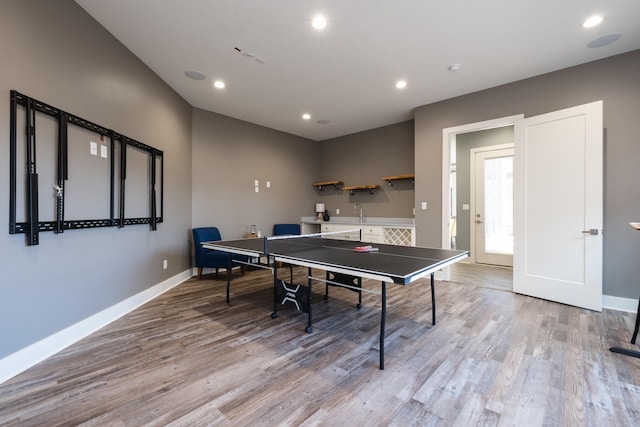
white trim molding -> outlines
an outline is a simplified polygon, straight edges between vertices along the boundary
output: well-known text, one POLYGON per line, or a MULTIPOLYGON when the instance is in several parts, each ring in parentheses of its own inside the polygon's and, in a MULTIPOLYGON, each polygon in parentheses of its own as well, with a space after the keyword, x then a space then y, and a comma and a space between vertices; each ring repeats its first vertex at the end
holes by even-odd
POLYGON ((638 306, 638 301, 637 299, 617 297, 615 296, 603 295, 603 299, 602 304, 603 308, 632 313, 636 313, 638 306))
POLYGON ((0 384, 28 369, 107 325, 190 278, 193 270, 189 269, 112 306, 20 350, 0 360, 0 384))

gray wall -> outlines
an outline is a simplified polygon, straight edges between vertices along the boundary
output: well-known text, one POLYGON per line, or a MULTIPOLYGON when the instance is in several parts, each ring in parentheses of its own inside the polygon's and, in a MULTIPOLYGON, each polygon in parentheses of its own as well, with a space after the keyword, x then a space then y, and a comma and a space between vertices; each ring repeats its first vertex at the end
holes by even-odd
POLYGON ((314 196, 312 185, 318 174, 319 143, 307 139, 202 110, 193 109, 193 200, 192 219, 193 227, 206 226, 218 226, 224 239, 240 238, 248 231, 247 227, 253 224, 266 235, 271 235, 274 223, 299 223, 301 216, 312 215, 314 196), (255 192, 254 180, 259 181, 259 193, 255 192), (271 187, 265 187, 268 180, 271 187))
MULTIPOLYGON (((191 108, 142 63, 71 0, 2 0, 0 8, 0 151, 0 183, 0 222, 4 231, 0 233, 0 326, 0 358, 10 354, 190 268, 188 235, 191 223, 191 108), (164 151, 165 158, 164 221, 154 233, 145 225, 100 229, 72 230, 56 236, 53 232, 41 233, 39 246, 26 246, 24 234, 8 235, 9 165, 9 93, 12 89, 112 129, 164 151), (168 259, 168 269, 163 271, 162 262, 168 259)), ((43 171, 52 159, 44 151, 36 158, 43 171)), ((40 188, 41 197, 53 197, 52 188, 40 188)), ((87 187, 104 185, 104 181, 86 183, 87 187)), ((85 167, 79 163, 74 163, 74 167, 85 167)))
POLYGON ((640 50, 509 84, 417 108, 415 117, 416 201, 429 200, 428 211, 416 211, 417 241, 419 245, 440 245, 441 233, 442 129, 522 113, 527 117, 599 100, 604 102, 604 294, 627 298, 638 298, 638 278, 640 274, 640 263, 634 262, 640 249, 640 236, 628 226, 628 222, 638 220, 640 216, 640 155, 638 148, 640 129, 640 50))
POLYGON ((470 250, 470 211, 461 209, 463 204, 470 204, 470 160, 470 150, 475 148, 486 147, 496 145, 513 143, 513 139, 514 129, 512 125, 503 127, 456 135, 456 188, 457 198, 455 202, 457 215, 456 227, 457 231, 456 242, 456 248, 463 250, 470 250))
MULTIPOLYGON (((382 187, 372 195, 365 191, 350 195, 348 191, 336 190, 330 187, 322 191, 316 190, 316 202, 325 204, 332 217, 336 217, 336 209, 340 209, 340 217, 349 217, 358 216, 360 212, 354 213, 355 203, 360 203, 364 209, 365 214, 370 217, 384 217, 413 218, 414 184, 409 180, 396 181, 393 188, 380 179, 385 176, 402 175, 414 172, 414 122, 412 120, 342 137, 327 140, 320 142, 320 157, 321 171, 317 181, 343 181, 345 186, 378 184, 382 187)), ((307 215, 314 215, 312 205, 307 215)))

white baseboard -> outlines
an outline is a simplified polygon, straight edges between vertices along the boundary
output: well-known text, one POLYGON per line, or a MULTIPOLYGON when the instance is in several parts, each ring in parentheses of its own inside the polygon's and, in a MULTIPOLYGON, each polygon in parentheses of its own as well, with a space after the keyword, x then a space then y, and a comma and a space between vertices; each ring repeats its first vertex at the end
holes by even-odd
POLYGON ((192 270, 189 269, 127 299, 89 317, 79 322, 22 349, 0 360, 0 385, 4 382, 71 345, 105 326, 188 279, 192 276, 192 270))
POLYGON ((638 300, 636 299, 624 298, 606 295, 603 295, 603 308, 611 309, 619 311, 636 313, 638 306, 638 300))

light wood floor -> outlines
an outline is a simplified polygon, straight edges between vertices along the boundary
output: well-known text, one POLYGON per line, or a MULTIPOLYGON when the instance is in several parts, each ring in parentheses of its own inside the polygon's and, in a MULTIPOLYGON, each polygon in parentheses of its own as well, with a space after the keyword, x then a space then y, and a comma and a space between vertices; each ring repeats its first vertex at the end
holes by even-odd
POLYGON ((511 268, 477 264, 472 264, 461 262, 451 265, 451 281, 477 286, 480 286, 498 290, 513 291, 513 269, 511 268))
MULTIPOLYGON (((40 426, 245 425, 457 426, 640 426, 640 360, 608 352, 610 345, 628 345, 634 318, 633 314, 610 311, 597 313, 501 291, 451 282, 436 282, 438 325, 431 326, 431 299, 427 280, 407 286, 388 286, 386 370, 378 370, 379 296, 365 293, 363 310, 355 310, 356 295, 345 289, 332 289, 329 304, 316 296, 314 333, 304 334, 305 315, 284 309, 276 320, 270 318, 272 299, 269 271, 251 271, 242 276, 235 272, 231 305, 225 305, 223 275, 190 280, 22 374, 0 385, 0 425, 40 426)), ((367 287, 377 289, 379 284, 366 281, 367 287)))

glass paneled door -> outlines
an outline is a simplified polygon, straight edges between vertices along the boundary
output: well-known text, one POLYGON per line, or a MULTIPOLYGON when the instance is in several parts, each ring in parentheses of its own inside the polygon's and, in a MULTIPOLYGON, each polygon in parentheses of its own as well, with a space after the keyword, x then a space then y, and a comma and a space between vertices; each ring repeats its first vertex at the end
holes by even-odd
POLYGON ((472 232, 475 237, 475 243, 472 247, 475 253, 475 262, 480 263, 505 266, 513 266, 513 148, 494 149, 488 147, 484 149, 475 150, 474 159, 475 163, 474 208, 472 215, 472 232))

